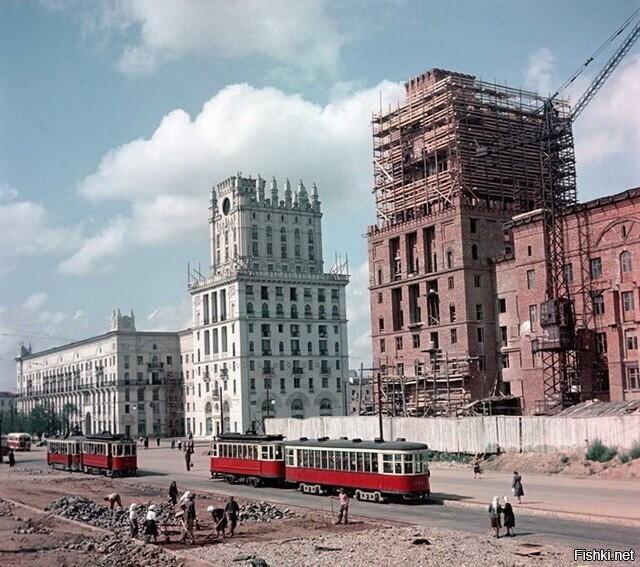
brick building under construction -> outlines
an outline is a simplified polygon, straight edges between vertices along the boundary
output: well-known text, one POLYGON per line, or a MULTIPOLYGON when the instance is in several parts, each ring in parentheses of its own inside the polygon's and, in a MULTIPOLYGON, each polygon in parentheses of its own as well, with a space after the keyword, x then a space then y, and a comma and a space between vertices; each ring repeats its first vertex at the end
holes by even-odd
MULTIPOLYGON (((544 205, 544 146, 541 142, 546 99, 530 92, 478 81, 472 76, 434 69, 406 83, 406 101, 373 115, 374 186, 378 223, 368 229, 373 351, 374 365, 381 374, 383 404, 390 413, 405 415, 453 414, 471 401, 502 393, 518 395, 525 413, 549 413, 554 394, 546 391, 540 359, 553 351, 548 326, 535 333, 519 331, 531 328, 530 305, 540 312, 545 304, 545 231, 538 208, 544 205), (537 269, 540 280, 536 297, 531 296, 530 269, 537 269), (541 266, 524 269, 532 260, 531 253, 541 266)), ((575 320, 581 371, 561 369, 576 400, 596 396, 602 399, 623 399, 633 395, 637 377, 637 364, 623 363, 624 353, 615 353, 617 369, 610 372, 602 352, 603 331, 595 332, 593 325, 617 324, 590 316, 592 291, 584 276, 592 259, 584 248, 588 222, 616 222, 621 212, 613 206, 597 219, 591 218, 603 203, 575 205, 575 167, 568 171, 568 194, 556 193, 566 209, 566 258, 573 258, 577 278, 570 289, 579 317, 575 320)), ((569 119, 563 132, 565 163, 575 164, 569 119)), ((554 99, 554 118, 564 120, 572 111, 566 101, 554 99)), ((625 199, 625 214, 630 220, 640 201, 635 193, 625 199)), ((617 257, 629 250, 607 251, 617 257)), ((637 296, 637 285, 625 280, 637 296)), ((604 296, 615 302, 614 290, 604 296)), ((622 344, 619 334, 608 339, 622 344)), ((611 317, 621 307, 610 306, 611 317)), ((618 244, 627 246, 626 236, 618 244)))

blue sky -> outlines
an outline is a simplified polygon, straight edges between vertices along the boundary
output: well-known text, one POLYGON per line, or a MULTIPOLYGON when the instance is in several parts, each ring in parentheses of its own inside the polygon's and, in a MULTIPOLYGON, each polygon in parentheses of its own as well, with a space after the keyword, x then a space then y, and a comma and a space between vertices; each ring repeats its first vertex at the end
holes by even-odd
MULTIPOLYGON (((0 389, 14 387, 14 351, 18 341, 31 342, 37 350, 105 331, 111 309, 135 310, 138 329, 178 330, 188 323, 190 310, 186 284, 186 262, 207 264, 207 200, 210 186, 237 172, 318 183, 324 213, 325 269, 330 267, 334 252, 348 253, 353 276, 348 295, 352 367, 369 355, 365 230, 373 222, 370 112, 402 96, 402 82, 435 66, 548 93, 556 88, 638 7, 635 1, 525 1, 425 2, 403 1, 297 2, 261 1, 217 2, 131 1, 93 2, 47 0, 0 3, 0 389)), ((634 48, 575 126, 580 195, 583 200, 640 185, 640 47, 634 48)), ((605 61, 600 61, 581 78, 571 94, 575 97, 605 61)))

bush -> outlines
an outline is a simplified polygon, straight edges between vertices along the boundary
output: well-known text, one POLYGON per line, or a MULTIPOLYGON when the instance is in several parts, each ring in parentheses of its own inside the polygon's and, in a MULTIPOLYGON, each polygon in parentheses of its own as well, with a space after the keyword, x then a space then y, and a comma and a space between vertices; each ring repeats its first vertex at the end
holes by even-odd
POLYGON ((596 439, 589 445, 586 454, 586 458, 591 461, 604 462, 608 462, 617 454, 617 450, 614 448, 605 446, 600 439, 596 439))
POLYGON ((640 458, 640 441, 636 441, 632 446, 632 447, 627 454, 629 455, 630 459, 636 459, 640 458))
POLYGON ((565 455, 561 457, 561 463, 564 465, 569 464, 571 460, 569 456, 565 455))
POLYGON ((624 464, 630 461, 631 459, 631 457, 629 453, 624 453, 619 456, 620 462, 624 464))

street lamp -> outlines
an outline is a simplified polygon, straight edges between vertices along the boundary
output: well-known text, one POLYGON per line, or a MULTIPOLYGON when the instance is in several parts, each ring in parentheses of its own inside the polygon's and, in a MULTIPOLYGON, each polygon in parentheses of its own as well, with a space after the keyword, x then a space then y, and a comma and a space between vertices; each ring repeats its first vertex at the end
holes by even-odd
POLYGON ((276 400, 274 399, 270 399, 269 394, 270 389, 266 389, 266 410, 263 410, 262 429, 264 434, 266 435, 266 419, 271 418, 271 406, 275 406, 276 400), (264 411, 266 411, 266 416, 264 415, 264 411))
MULTIPOLYGON (((220 434, 224 433, 224 418, 223 395, 223 387, 219 385, 219 392, 220 414, 220 434)), ((228 380, 228 372, 226 368, 222 368, 221 371, 221 379, 224 384, 224 388, 226 391, 228 380)))

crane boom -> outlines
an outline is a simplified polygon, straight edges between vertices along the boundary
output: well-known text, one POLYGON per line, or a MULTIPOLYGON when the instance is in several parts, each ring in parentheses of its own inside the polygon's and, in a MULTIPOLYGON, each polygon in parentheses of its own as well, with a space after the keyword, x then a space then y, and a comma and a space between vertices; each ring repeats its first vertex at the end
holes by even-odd
POLYGON ((640 35, 640 21, 639 21, 618 49, 613 55, 580 98, 573 108, 571 115, 571 121, 575 120, 594 97, 628 52, 635 43, 640 35))

